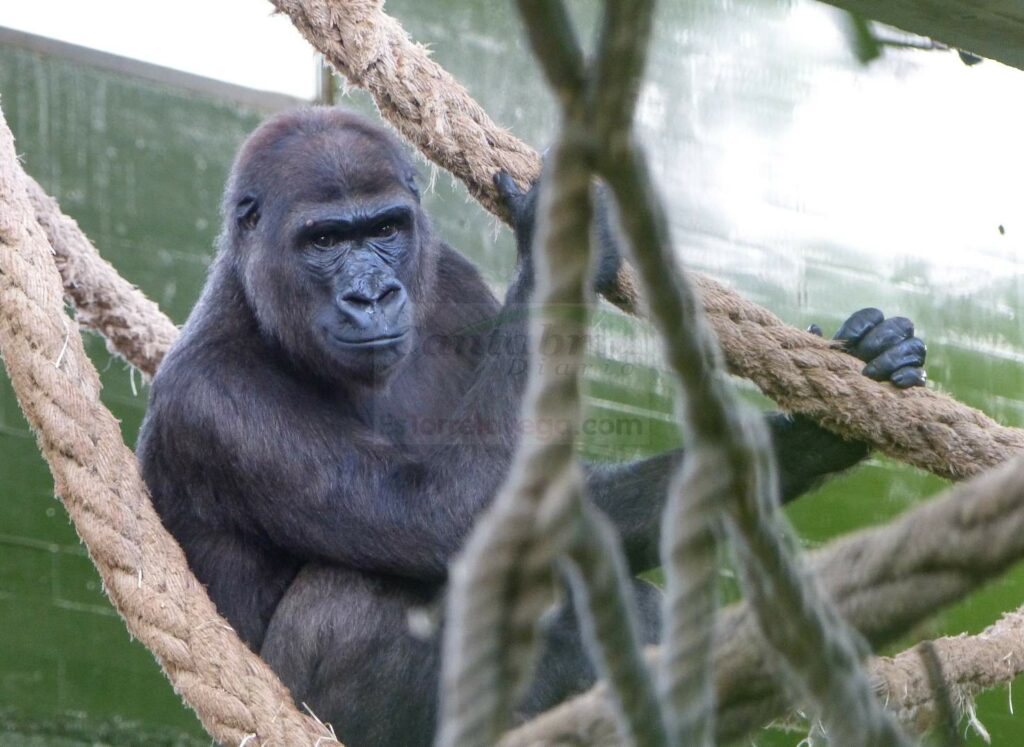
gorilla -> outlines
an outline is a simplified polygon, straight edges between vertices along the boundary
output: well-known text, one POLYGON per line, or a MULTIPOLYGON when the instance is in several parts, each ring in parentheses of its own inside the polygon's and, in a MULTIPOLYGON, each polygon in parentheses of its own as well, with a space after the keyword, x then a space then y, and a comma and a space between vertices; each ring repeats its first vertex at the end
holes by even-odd
MULTIPOLYGON (((432 743, 438 699, 439 635, 413 635, 409 614, 434 603, 444 591, 448 564, 506 477, 521 428, 528 308, 534 279, 530 251, 536 189, 522 195, 505 174, 495 180, 513 210, 519 265, 503 304, 495 298, 472 263, 439 239, 421 204, 414 165, 392 133, 358 115, 336 108, 308 108, 281 114, 261 125, 241 147, 226 187, 218 251, 200 299, 153 382, 137 449, 142 471, 163 522, 182 545, 192 569, 241 638, 279 674, 298 702, 305 703, 351 747, 414 747, 432 743)), ((631 463, 586 466, 588 495, 616 526, 633 573, 658 566, 659 520, 679 450, 631 463)), ((767 415, 780 467, 781 495, 789 501, 827 474, 850 467, 867 454, 865 445, 843 440, 800 417, 767 415)), ((922 384, 925 350, 910 321, 867 309, 853 315, 838 333, 853 354, 868 362, 865 374, 903 386, 922 384)), ((518 715, 534 714, 587 687, 594 679, 569 603, 546 618, 542 657, 518 715)), ((637 580, 637 604, 647 642, 658 640, 659 590, 637 580)), ((610 282, 619 260, 613 231, 605 230, 597 286, 610 282)))

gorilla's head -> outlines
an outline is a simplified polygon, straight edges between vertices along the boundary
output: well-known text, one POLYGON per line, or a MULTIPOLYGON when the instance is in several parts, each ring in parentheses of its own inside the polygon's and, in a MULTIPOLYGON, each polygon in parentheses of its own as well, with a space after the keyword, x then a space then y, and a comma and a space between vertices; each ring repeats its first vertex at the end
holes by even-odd
POLYGON ((416 303, 427 297, 437 255, 428 219, 421 209, 413 165, 395 138, 385 129, 354 113, 332 108, 309 108, 281 114, 259 127, 242 146, 229 179, 223 209, 222 250, 239 275, 247 303, 252 310, 263 335, 298 365, 326 378, 374 385, 384 383, 412 348, 417 324, 427 311, 416 303))

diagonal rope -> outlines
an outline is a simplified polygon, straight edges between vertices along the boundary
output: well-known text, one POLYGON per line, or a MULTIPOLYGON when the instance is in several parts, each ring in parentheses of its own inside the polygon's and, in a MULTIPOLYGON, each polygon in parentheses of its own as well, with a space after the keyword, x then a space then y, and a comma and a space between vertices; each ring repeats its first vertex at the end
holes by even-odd
POLYGON ((53 258, 60 273, 66 298, 74 305, 77 321, 82 327, 94 330, 105 337, 109 352, 119 355, 148 376, 153 376, 167 350, 177 337, 179 329, 162 313, 157 305, 119 275, 112 265, 103 259, 73 219, 62 213, 56 200, 49 196, 32 177, 24 175, 25 185, 37 220, 53 250, 53 258))

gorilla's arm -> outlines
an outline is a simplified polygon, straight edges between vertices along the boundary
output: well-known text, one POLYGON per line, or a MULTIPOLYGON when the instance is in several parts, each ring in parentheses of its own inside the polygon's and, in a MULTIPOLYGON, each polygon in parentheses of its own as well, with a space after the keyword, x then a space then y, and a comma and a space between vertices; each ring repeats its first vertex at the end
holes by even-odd
MULTIPOLYGON (((224 495, 246 495, 245 504, 228 511, 231 516, 245 516, 257 538, 303 559, 337 562, 353 568, 420 579, 444 580, 448 563, 467 538, 477 516, 496 493, 509 470, 521 397, 521 381, 511 382, 505 370, 509 362, 496 356, 484 360, 484 369, 465 400, 473 404, 465 414, 488 426, 487 433, 453 434, 423 458, 411 459, 401 453, 384 451, 372 434, 353 433, 345 442, 326 442, 309 406, 289 403, 279 384, 270 386, 275 396, 261 396, 251 379, 234 386, 223 382, 224 389, 204 402, 192 392, 196 423, 170 427, 177 437, 165 443, 168 450, 195 450, 191 456, 169 454, 169 464, 198 463, 231 465, 232 479, 245 481, 222 491, 224 495), (266 422, 274 422, 298 444, 320 444, 324 451, 280 459, 281 443, 259 437, 266 422), (233 400, 236 404, 228 410, 217 404, 233 400)), ((587 466, 588 493, 619 529, 633 571, 638 572, 657 565, 660 518, 667 496, 669 481, 682 456, 678 450, 628 464, 587 466)), ((766 416, 776 454, 782 501, 792 500, 824 476, 857 464, 869 451, 863 443, 844 440, 804 418, 772 412, 766 416)), ((168 479, 180 482, 179 474, 168 479)))
MULTIPOLYGON (((660 519, 666 503, 672 476, 681 463, 683 452, 679 449, 631 463, 598 465, 586 464, 587 483, 590 496, 618 528, 631 572, 638 573, 659 566, 660 519)), ((777 461, 780 496, 783 503, 791 501, 811 488, 825 476, 852 467, 870 452, 863 442, 846 440, 821 428, 806 418, 774 412, 765 415, 777 461)))
MULTIPOLYGON (((284 554, 300 562, 322 561, 364 571, 441 582, 446 576, 448 562, 462 545, 478 513, 494 493, 507 470, 505 450, 482 444, 466 449, 448 461, 432 463, 411 460, 381 446, 372 433, 356 431, 346 440, 335 439, 328 423, 307 405, 298 405, 284 386, 265 387, 251 377, 243 389, 222 378, 219 391, 189 393, 188 407, 167 407, 166 416, 153 419, 144 451, 143 471, 154 497, 164 508, 162 515, 188 537, 211 528, 243 537, 249 545, 284 554)), ((162 409, 164 396, 183 401, 173 390, 164 389, 150 411, 162 409)))
MULTIPOLYGON (((182 504, 186 495, 203 521, 183 517, 178 536, 212 524, 246 537, 252 544, 285 553, 299 561, 327 561, 354 569, 438 582, 446 577, 448 563, 464 543, 477 516, 496 493, 509 470, 521 400, 519 376, 512 382, 506 373, 509 362, 494 355, 483 362, 484 369, 464 400, 473 403, 466 414, 479 419, 467 422, 489 428, 487 433, 453 434, 418 459, 387 445, 372 431, 349 423, 340 439, 331 409, 318 403, 310 393, 266 367, 224 367, 198 384, 190 375, 175 386, 177 361, 166 363, 163 385, 150 402, 152 426, 143 462, 147 482, 163 506, 182 504)), ((657 566, 660 517, 667 497, 668 482, 681 457, 677 451, 629 464, 590 467, 587 474, 589 494, 618 527, 634 572, 657 566)), ((845 442, 806 420, 776 413, 768 416, 779 464, 780 483, 784 501, 797 496, 820 476, 854 465, 868 450, 861 444, 845 442)), ((233 354, 226 345, 212 345, 210 356, 233 354)), ((517 322, 498 328, 512 330, 517 322)))

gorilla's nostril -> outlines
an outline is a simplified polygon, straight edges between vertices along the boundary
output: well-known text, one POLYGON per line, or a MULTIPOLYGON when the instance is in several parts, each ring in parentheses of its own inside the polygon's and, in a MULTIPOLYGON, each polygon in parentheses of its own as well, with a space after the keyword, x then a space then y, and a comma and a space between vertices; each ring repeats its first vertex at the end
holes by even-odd
POLYGON ((341 297, 341 303, 350 307, 369 310, 376 306, 389 304, 395 301, 403 295, 404 288, 399 283, 385 283, 373 288, 365 288, 357 290, 350 290, 341 297))
POLYGON ((371 306, 376 302, 364 294, 352 292, 343 296, 341 300, 350 306, 363 308, 371 306))

